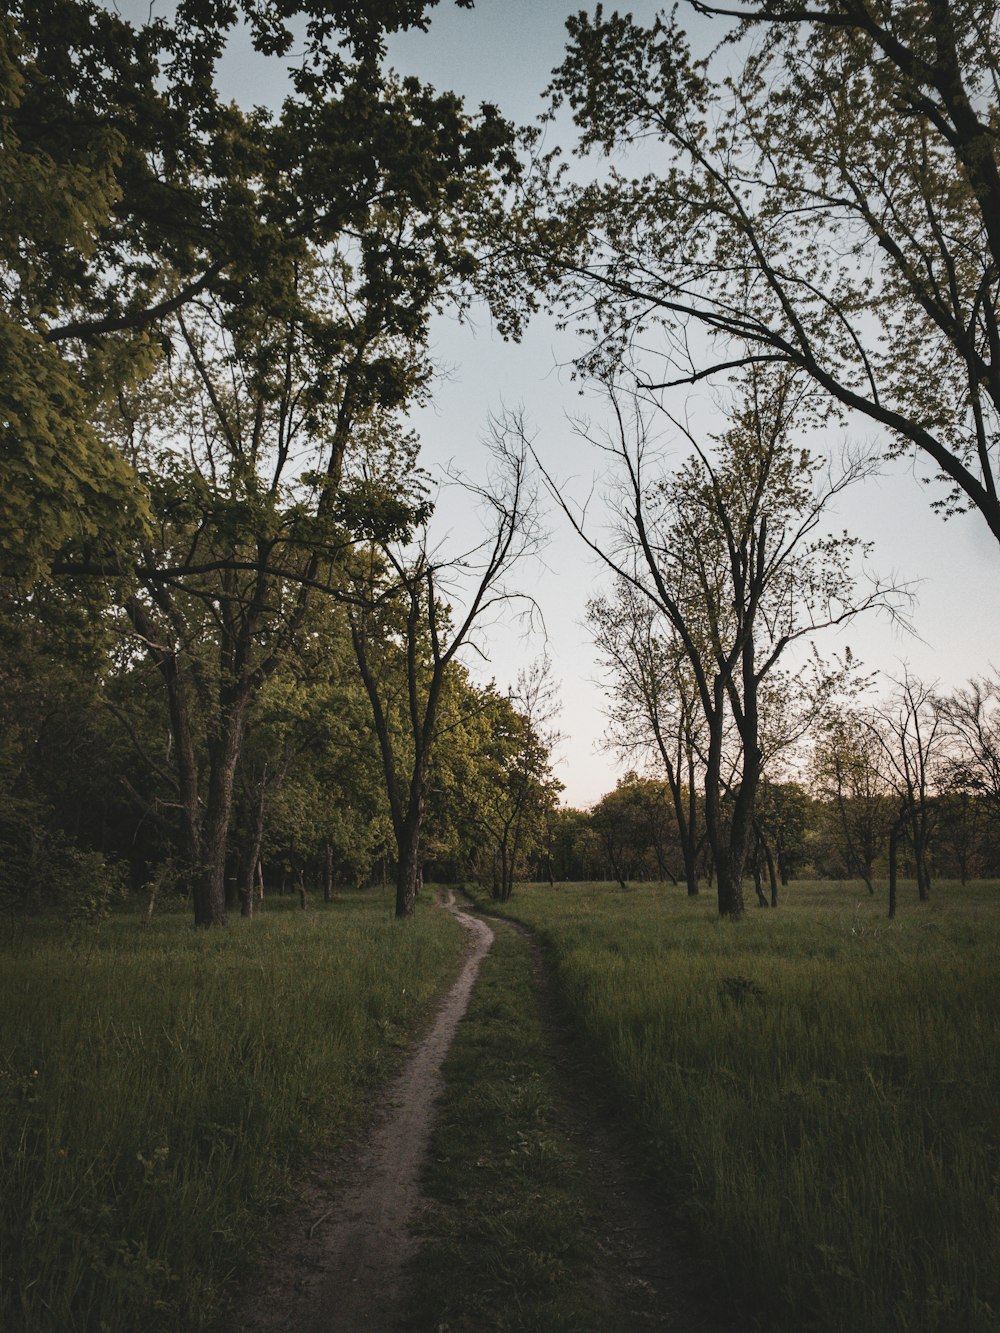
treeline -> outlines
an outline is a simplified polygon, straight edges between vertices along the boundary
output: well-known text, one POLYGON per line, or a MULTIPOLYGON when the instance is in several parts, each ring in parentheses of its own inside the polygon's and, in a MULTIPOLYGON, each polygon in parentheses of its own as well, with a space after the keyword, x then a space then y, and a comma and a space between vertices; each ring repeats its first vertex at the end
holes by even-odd
POLYGON ((972 508, 1000 540, 996 441, 1000 419, 1000 169, 993 130, 998 57, 970 12, 899 4, 877 21, 865 6, 825 6, 795 23, 767 4, 732 29, 762 39, 739 71, 691 52, 678 14, 645 27, 620 14, 571 17, 567 52, 549 87, 550 109, 567 108, 586 157, 659 149, 659 170, 582 178, 499 114, 386 69, 386 34, 428 25, 433 2, 180 4, 174 17, 133 24, 95 0, 17 0, 0 22, 0 350, 0 592, 6 725, 0 751, 5 897, 16 902, 90 883, 99 903, 119 881, 184 887, 199 925, 220 925, 235 903, 252 912, 253 886, 393 874, 398 915, 411 914, 425 863, 490 865, 497 896, 507 896, 528 847, 526 777, 547 792, 544 688, 526 678, 509 715, 463 673, 462 649, 524 589, 517 566, 541 541, 526 425, 513 415, 494 424, 485 481, 462 483, 482 522, 469 550, 446 552, 430 530, 434 500, 407 414, 432 393, 431 316, 486 307, 502 336, 516 336, 542 304, 582 332, 575 371, 603 400, 605 421, 575 425, 604 461, 610 525, 595 528, 554 477, 541 474, 565 516, 615 579, 588 609, 611 685, 614 743, 665 776, 688 888, 712 869, 721 915, 740 917, 745 875, 780 856, 766 833, 768 794, 795 773, 789 756, 805 746, 811 795, 839 813, 849 871, 870 879, 887 846, 891 881, 906 853, 927 896, 941 798, 967 799, 973 823, 993 801, 994 682, 979 682, 941 708, 913 681, 873 719, 849 702, 863 694, 855 663, 821 659, 816 637, 869 613, 904 614, 909 588, 870 574, 870 544, 835 527, 839 496, 875 474, 883 457, 913 451, 944 483, 933 504, 947 514, 972 508), (260 60, 289 59, 281 111, 245 110, 219 94, 217 64, 238 24, 260 60), (883 432, 871 447, 832 447, 830 425, 860 421, 883 432), (943 777, 924 747, 929 729, 958 755, 943 777), (706 386, 712 415, 700 422, 680 395, 706 386))
MULTIPOLYGON (((134 892, 146 908, 191 892, 194 869, 187 858, 183 777, 161 673, 137 647, 121 611, 83 607, 78 599, 35 596, 26 602, 7 601, 3 622, 0 770, 0 906, 9 910, 59 909, 72 917, 99 913, 118 896, 134 892)), ((394 884, 397 852, 383 761, 343 611, 313 614, 307 631, 263 686, 249 713, 234 777, 232 813, 225 844, 224 907, 249 915, 262 896, 285 893, 330 896, 338 890, 375 882, 394 884)), ((458 664, 448 675, 437 722, 439 734, 428 769, 418 864, 439 880, 477 878, 501 899, 544 845, 559 787, 550 774, 545 717, 537 716, 537 695, 547 680, 543 664, 525 673, 512 691, 476 685, 458 664)), ((392 701, 388 724, 397 737, 404 733, 399 711, 406 696, 405 665, 398 647, 379 663, 379 682, 392 701)), ((196 779, 208 772, 214 716, 195 711, 189 738, 196 779)), ((205 628, 199 637, 196 668, 208 672, 219 645, 205 628)))
MULTIPOLYGON (((794 877, 862 880, 873 895, 875 878, 890 879, 890 911, 896 907, 892 881, 897 873, 915 879, 920 900, 928 900, 934 876, 966 880, 1000 873, 1000 672, 976 678, 949 694, 939 693, 906 670, 880 698, 868 700, 872 678, 835 672, 824 679, 853 680, 860 687, 848 696, 807 689, 794 708, 787 695, 769 699, 761 718, 761 733, 767 741, 754 797, 745 865, 761 905, 777 905, 779 886, 794 877)), ((589 812, 559 811, 553 845, 554 874, 565 879, 649 880, 685 884, 691 896, 718 876, 709 831, 704 723, 683 687, 683 674, 644 617, 644 634, 636 638, 634 623, 607 678, 613 701, 610 739, 621 755, 645 755, 648 772, 665 771, 664 778, 627 774, 589 812)), ((730 837, 744 768, 739 730, 730 728, 718 809, 725 836, 730 837)), ((598 638, 607 653, 610 640, 604 622, 598 638)))
POLYGON ((498 426, 485 482, 465 487, 483 522, 472 550, 444 553, 428 532, 434 503, 405 416, 433 379, 427 324, 435 310, 461 311, 479 295, 480 229, 518 173, 512 128, 490 105, 468 114, 459 99, 385 70, 385 33, 424 24, 426 4, 191 7, 136 25, 91 0, 20 1, 0 23, 0 135, 6 212, 0 227, 0 343, 3 347, 0 609, 3 732, 0 742, 0 889, 8 905, 63 901, 94 911, 123 886, 189 894, 197 924, 220 925, 236 904, 251 914, 256 891, 394 877, 397 914, 410 915, 427 860, 487 873, 503 896, 551 789, 544 743, 530 704, 540 685, 529 671, 518 698, 472 684, 458 658, 483 618, 518 596, 510 571, 538 540, 522 442, 498 426), (262 60, 298 52, 280 112, 244 111, 219 94, 215 65, 238 23, 262 60))

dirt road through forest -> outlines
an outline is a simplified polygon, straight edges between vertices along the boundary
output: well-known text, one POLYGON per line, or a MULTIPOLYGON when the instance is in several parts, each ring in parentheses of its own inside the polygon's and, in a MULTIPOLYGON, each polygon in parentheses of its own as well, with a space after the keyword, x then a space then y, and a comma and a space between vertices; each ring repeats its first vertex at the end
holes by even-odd
POLYGON ((378 1120, 335 1185, 318 1178, 311 1187, 308 1211, 311 1221, 298 1218, 303 1230, 288 1248, 279 1247, 264 1273, 263 1290, 250 1293, 245 1314, 236 1326, 246 1333, 385 1333, 398 1325, 404 1267, 417 1248, 409 1225, 420 1203, 419 1176, 431 1129, 434 1104, 443 1088, 440 1070, 459 1021, 467 1008, 479 968, 494 939, 487 923, 458 909, 451 891, 445 904, 470 935, 463 968, 446 996, 431 1027, 388 1090, 378 1120))

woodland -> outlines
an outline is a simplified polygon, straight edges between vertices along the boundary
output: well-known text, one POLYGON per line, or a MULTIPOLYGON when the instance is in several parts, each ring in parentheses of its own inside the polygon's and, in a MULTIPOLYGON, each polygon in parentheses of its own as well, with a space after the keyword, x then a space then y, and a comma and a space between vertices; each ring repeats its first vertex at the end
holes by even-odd
POLYGON ((874 574, 870 542, 840 522, 840 498, 911 459, 941 520, 976 524, 1000 544, 1000 12, 981 0, 688 0, 647 23, 601 6, 570 16, 543 123, 529 126, 389 68, 392 35, 427 30, 447 0, 185 0, 139 12, 94 0, 13 0, 0 15, 0 1324, 33 1332, 233 1329, 237 1287, 276 1243, 287 1269, 335 1210, 286 1223, 303 1181, 376 1115, 388 1081, 463 964, 454 886, 502 927, 448 1064, 425 1179, 424 1260, 410 1287, 409 1328, 654 1328, 678 1293, 630 1276, 626 1242, 611 1239, 595 1141, 636 1153, 661 1213, 708 1284, 670 1308, 676 1326, 712 1327, 713 1295, 735 1303, 741 1329, 989 1333, 998 1326, 996 890, 1000 872, 1000 671, 972 661, 958 686, 862 662, 833 635, 876 614, 905 625, 916 595, 904 577, 874 574), (579 339, 570 373, 600 410, 572 425, 592 498, 579 504, 522 413, 497 407, 446 477, 477 534, 463 546, 436 527, 439 485, 413 421, 439 389, 432 328, 441 316, 518 340, 538 317, 579 339), (605 698, 605 746, 625 775, 587 810, 561 803, 559 681, 543 645, 508 682, 492 676, 494 637, 543 623, 533 571, 557 522, 601 573, 579 613, 595 643, 605 698), (280 108, 241 106, 221 91, 226 47, 238 39, 288 81, 280 108), (685 410, 693 388, 712 393, 710 420, 685 410), (717 35, 710 55, 688 41, 696 20, 717 35))
POLYGON ((186 895, 199 925, 217 925, 261 895, 393 879, 398 915, 410 915, 422 875, 486 880, 505 899, 516 876, 645 875, 716 884, 720 913, 742 913, 744 875, 786 878, 791 869, 864 878, 903 855, 926 895, 933 866, 964 877, 997 869, 992 828, 1000 795, 999 681, 986 671, 946 698, 905 670, 875 702, 860 663, 823 655, 821 631, 875 610, 905 616, 908 587, 858 575, 867 544, 827 523, 831 501, 878 470, 879 450, 815 448, 825 426, 858 418, 883 428, 883 453, 917 450, 941 476, 932 501, 944 514, 972 509, 1000 537, 996 487, 999 211, 996 26, 980 5, 767 4, 719 30, 746 55, 722 81, 688 51, 680 14, 644 27, 619 14, 570 17, 568 51, 549 88, 553 107, 571 112, 588 175, 487 104, 478 109, 385 70, 385 35, 430 21, 431 6, 412 2, 234 7, 191 3, 137 25, 96 3, 17 4, 3 20, 3 489, 2 882, 5 907, 99 913, 121 894, 186 895), (482 521, 480 544, 449 556, 429 538, 433 502, 406 410, 435 393, 427 330, 432 313, 484 305, 510 338, 541 304, 582 327, 578 372, 606 394, 609 421, 589 441, 611 467, 615 533, 596 537, 534 456, 525 423, 512 413, 493 421, 485 468, 459 478, 482 521), (551 765, 558 691, 542 655, 506 688, 474 669, 482 624, 529 600, 521 568, 540 546, 547 499, 607 566, 612 585, 587 611, 607 672, 611 746, 640 772, 588 813, 560 810, 551 765), (236 23, 275 62, 300 45, 281 114, 243 110, 218 94, 215 66, 236 23), (719 386, 722 425, 701 433, 675 414, 676 389, 708 379, 719 386), (630 179, 614 154, 652 138, 670 168, 630 179), (677 464, 658 453, 657 432, 669 424, 685 448, 677 464))

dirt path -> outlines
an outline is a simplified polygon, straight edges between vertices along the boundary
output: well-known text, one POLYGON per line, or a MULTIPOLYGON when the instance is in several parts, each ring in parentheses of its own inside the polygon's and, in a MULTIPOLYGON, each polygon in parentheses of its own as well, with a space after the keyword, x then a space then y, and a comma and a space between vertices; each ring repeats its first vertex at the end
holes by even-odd
POLYGON ((297 1216, 289 1226, 289 1243, 266 1264, 261 1287, 247 1294, 245 1311, 234 1327, 246 1333, 388 1333, 399 1325, 403 1269, 418 1247, 409 1226, 420 1204, 419 1176, 431 1129, 434 1105, 442 1088, 440 1068, 471 995, 479 968, 494 939, 487 923, 458 909, 451 892, 445 904, 470 935, 463 969, 444 1000, 432 1026, 388 1090, 375 1124, 334 1185, 320 1173, 312 1183, 307 1205, 309 1219, 297 1216))
MULTIPOLYGON (((411 1225, 421 1209, 420 1176, 443 1083, 440 1070, 495 935, 486 922, 461 910, 449 890, 446 906, 470 936, 462 971, 445 998, 431 1028, 388 1089, 363 1141, 349 1145, 335 1170, 318 1163, 304 1201, 286 1221, 271 1256, 240 1300, 241 1313, 231 1324, 232 1333, 395 1333, 402 1325, 407 1267, 420 1247, 411 1225)), ((564 1128, 581 1148, 599 1214, 594 1222, 596 1255, 590 1279, 609 1313, 608 1330, 663 1330, 667 1333, 736 1333, 743 1324, 706 1289, 665 1198, 649 1178, 642 1154, 631 1150, 621 1132, 620 1111, 560 1006, 536 934, 522 924, 504 919, 503 927, 517 930, 531 949, 564 1128)))

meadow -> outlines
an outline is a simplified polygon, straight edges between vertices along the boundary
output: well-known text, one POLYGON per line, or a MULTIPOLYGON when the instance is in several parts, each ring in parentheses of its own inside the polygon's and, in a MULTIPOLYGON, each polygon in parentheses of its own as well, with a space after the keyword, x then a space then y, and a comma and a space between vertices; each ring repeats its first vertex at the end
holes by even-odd
POLYGON ((932 902, 919 906, 912 886, 902 886, 898 919, 886 921, 884 894, 873 900, 856 884, 791 885, 778 911, 750 908, 742 922, 719 920, 711 893, 690 901, 679 891, 641 886, 627 893, 606 885, 519 886, 506 911, 540 932, 563 1002, 618 1090, 653 1171, 689 1227, 709 1272, 746 1313, 747 1328, 832 1333, 986 1333, 1000 1329, 1000 884, 936 885, 932 902))
POLYGON ((290 1194, 296 1169, 357 1127, 373 1092, 387 1076, 458 962, 462 932, 447 913, 432 910, 425 894, 415 919, 399 926, 386 896, 365 893, 301 913, 279 898, 249 924, 235 919, 225 931, 195 931, 185 910, 161 912, 144 928, 139 915, 119 914, 99 926, 71 933, 55 923, 31 919, 0 933, 0 1328, 38 1333, 137 1329, 191 1333, 216 1326, 224 1312, 226 1287, 253 1258, 255 1247, 290 1194))

